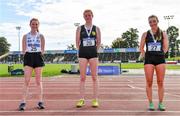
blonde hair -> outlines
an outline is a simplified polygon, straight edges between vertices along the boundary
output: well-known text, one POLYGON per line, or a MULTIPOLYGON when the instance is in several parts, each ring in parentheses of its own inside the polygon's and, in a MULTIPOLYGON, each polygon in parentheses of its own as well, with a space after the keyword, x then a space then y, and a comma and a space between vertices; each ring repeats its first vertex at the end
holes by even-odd
MULTIPOLYGON (((39 24, 40 24, 38 19, 36 18, 32 18, 30 21, 30 26, 32 22, 33 21, 37 21, 39 26, 39 24)), ((39 32, 39 29, 37 29, 37 32, 39 32)))
POLYGON ((93 17, 93 13, 92 10, 88 9, 86 9, 85 11, 84 9, 83 15, 85 15, 85 13, 90 12, 92 15, 93 17))

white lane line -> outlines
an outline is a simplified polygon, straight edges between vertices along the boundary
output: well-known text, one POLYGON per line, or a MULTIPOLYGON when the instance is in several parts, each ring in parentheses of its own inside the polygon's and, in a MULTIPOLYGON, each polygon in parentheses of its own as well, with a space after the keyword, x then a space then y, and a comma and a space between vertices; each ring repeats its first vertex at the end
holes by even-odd
MULTIPOLYGON (((126 80, 110 80, 108 81, 109 80, 105 81, 98 80, 102 83, 113 83, 111 82, 118 83, 122 83, 127 82, 125 83, 129 82, 133 82, 131 81, 139 83, 143 83, 146 81, 142 80, 134 80, 128 79, 126 80)), ((41 81, 44 83, 77 83, 80 81, 67 81, 56 80, 52 81, 41 81)), ((0 81, 0 83, 24 83, 24 81, 0 81)), ((176 81, 180 81, 180 80, 176 80, 172 81, 168 80, 170 81, 166 80, 168 81, 164 81, 168 84, 169 83, 179 83, 176 81)), ((92 81, 86 81, 86 83, 92 83, 92 81)), ((29 82, 33 83, 36 81, 31 81, 29 82)), ((155 79, 154 81, 156 81, 155 79)))
MULTIPOLYGON (((162 113, 162 111, 153 111, 137 110, 80 110, 76 109, 78 110, 48 110, 34 111, 35 110, 28 111, 24 111, 24 113, 65 113, 72 112, 87 113, 162 113)), ((14 111, 10 110, 6 110, 4 111, 0 111, 0 113, 18 113, 23 111, 14 111)), ((167 110, 169 111, 163 111, 163 113, 180 113, 180 111, 171 111, 167 110)))
MULTIPOLYGON (((115 86, 120 87, 122 87, 123 85, 123 87, 128 85, 129 84, 137 85, 141 86, 145 86, 145 84, 140 84, 126 83, 117 83, 105 84, 101 84, 100 82, 99 86, 102 87, 108 87, 106 86, 111 87, 117 87, 115 86)), ((70 84, 42 84, 44 88, 45 87, 71 87, 74 86, 72 87, 78 86, 79 88, 79 84, 78 83, 76 84, 72 84, 68 83, 70 84)), ((12 87, 10 88, 17 87, 21 87, 25 85, 23 84, 13 84, 15 85, 11 84, 0 84, 0 88, 4 88, 9 87, 7 88, 12 87)), ((31 87, 38 86, 36 84, 32 84, 28 85, 31 87)), ((86 83, 87 88, 88 86, 92 86, 93 84, 94 83, 88 84, 86 83)), ((174 88, 175 87, 180 86, 180 84, 176 86, 175 84, 174 86, 174 88)), ((169 87, 173 87, 173 86, 169 85, 171 86, 169 87)))
MULTIPOLYGON (((120 100, 116 99, 118 100, 106 99, 101 100, 103 99, 98 100, 101 102, 147 102, 147 99, 143 99, 131 100, 120 100)), ((44 99, 45 102, 75 102, 79 99, 44 99)), ((22 101, 19 99, 15 99, 17 100, 0 100, 0 102, 18 102, 22 101)), ((170 100, 164 100, 167 102, 179 102, 180 100, 168 99, 170 100)), ((27 100, 27 102, 32 102, 30 101, 34 102, 33 101, 37 102, 37 100, 35 99, 30 99, 32 100, 27 100)), ((88 101, 89 102, 93 100, 89 99, 85 99, 85 101, 88 101)), ((153 101, 160 101, 157 99, 153 99, 153 101)))
POLYGON ((133 80, 127 79, 128 82, 133 83, 133 80))
MULTIPOLYGON (((99 92, 100 95, 121 95, 132 94, 132 95, 136 94, 137 96, 137 92, 99 92)), ((69 95, 74 94, 79 94, 79 92, 45 92, 44 90, 44 94, 71 94, 69 95)), ((4 93, 0 94, 1 95, 9 95, 14 94, 19 95, 17 94, 22 94, 22 92, 12 92, 8 93, 4 93)), ((34 94, 34 95, 38 93, 36 92, 29 92, 29 94, 34 94)), ((147 94, 144 92, 138 92, 138 94, 147 94)), ((92 92, 87 92, 84 94, 92 94, 92 92)))
MULTIPOLYGON (((43 82, 43 84, 79 84, 79 82, 43 82)), ((123 82, 117 82, 113 81, 115 82, 100 82, 100 84, 124 84, 131 83, 131 81, 125 82, 121 81, 123 82)), ((24 84, 24 82, 17 82, 19 83, 15 82, 0 82, 0 84, 24 84)), ((92 84, 92 82, 86 82, 86 84, 92 84)), ((31 84, 35 84, 34 81, 33 83, 29 83, 31 84)), ((140 82, 139 84, 141 84, 140 82)), ((137 84, 138 84, 138 83, 137 82, 137 84)), ((143 84, 143 83, 142 82, 142 84, 143 84)))
POLYGON ((133 89, 135 89, 135 87, 131 85, 128 84, 127 86, 133 89))
MULTIPOLYGON (((145 88, 137 87, 136 87, 132 85, 128 85, 130 88, 135 89, 145 90, 145 88)), ((174 97, 178 97, 179 99, 180 95, 178 95, 170 93, 165 92, 164 94, 169 95, 174 97)), ((156 91, 158 90, 153 90, 156 91)), ((139 95, 139 92, 138 93, 139 95)))
MULTIPOLYGON (((128 84, 128 88, 129 87, 133 89, 145 90, 145 88, 133 86, 133 85, 128 84)), ((139 92, 138 91, 138 93, 139 93, 139 92)), ((137 94, 137 93, 136 92, 136 94, 137 94)))
MULTIPOLYGON (((72 87, 65 87, 61 88, 53 87, 43 87, 44 90, 54 90, 59 89, 57 90, 62 90, 69 89, 67 90, 71 89, 72 91, 72 87)), ((123 89, 127 90, 125 89, 131 89, 127 84, 127 87, 126 88, 124 87, 111 88, 101 87, 98 89, 104 89, 109 90, 107 89, 112 90, 117 90, 115 89, 120 90, 125 90, 123 89)), ((16 87, 10 88, 12 87, 5 88, 1 88, 0 86, 0 89, 6 90, 7 89, 12 89, 12 90, 16 89, 21 90, 23 86, 20 88, 19 86, 18 88, 16 87)), ((32 89, 37 89, 35 87, 37 86, 32 86, 34 87, 29 87, 30 91, 32 89)), ((94 89, 90 87, 86 87, 87 91, 89 89, 94 89)), ((78 86, 77 88, 73 88, 73 90, 79 90, 78 86)), ((176 89, 177 91, 178 91, 178 89, 176 89)), ((180 90, 179 88, 179 92, 180 90)), ((175 89, 175 88, 174 87, 174 89, 175 89)))
MULTIPOLYGON (((113 89, 111 90, 118 89, 132 89, 132 88, 136 89, 140 88, 138 89, 142 88, 140 89, 145 88, 143 89, 147 88, 145 86, 143 87, 139 87, 132 85, 128 85, 124 86, 116 86, 118 87, 114 86, 106 86, 108 87, 104 86, 99 86, 99 89, 105 89, 109 90, 113 89)), ((79 86, 72 86, 70 87, 71 86, 67 87, 60 86, 58 87, 56 86, 52 87, 54 86, 49 87, 47 86, 43 86, 43 89, 72 89, 70 90, 75 89, 79 89, 79 86)), ((9 89, 13 89, 11 90, 17 89, 21 90, 23 87, 24 86, 21 86, 17 87, 0 87, 1 92, 3 90, 9 89)), ((180 87, 179 90, 177 87, 173 87, 167 88, 166 86, 165 90, 173 90, 180 91, 180 87)), ((29 89, 34 89, 38 86, 30 86, 29 89)), ((93 87, 91 86, 86 86, 86 89, 90 89, 93 87)), ((153 86, 153 90, 158 90, 158 88, 154 87, 153 86)))
MULTIPOLYGON (((137 87, 131 85, 127 85, 127 88, 123 87, 119 87, 115 88, 111 87, 113 88, 104 87, 100 87, 99 90, 113 90, 111 91, 116 90, 128 90, 135 89, 133 90, 142 89, 143 91, 143 88, 137 87)), ((72 90, 72 87, 58 87, 60 88, 54 87, 43 87, 43 88, 45 91, 50 90, 67 90, 68 92, 69 89, 72 90)), ((17 90, 22 90, 22 87, 18 87, 10 88, 12 87, 8 88, 10 87, 6 88, 1 88, 0 86, 0 91, 2 91, 6 90, 7 91, 12 90, 16 91, 17 90)), ((165 90, 170 90, 171 91, 175 90, 176 91, 180 91, 180 89, 176 88, 168 88, 165 90)), ((34 87, 30 87, 29 90, 36 90, 36 89, 35 85, 34 87)), ((87 85, 86 90, 92 90, 92 87, 89 86, 89 88, 87 85)), ((79 90, 79 88, 77 87, 73 87, 73 90, 79 90)), ((153 88, 153 91, 157 91, 159 89, 157 88, 153 88)), ((144 89, 145 91, 145 86, 144 89)))
MULTIPOLYGON (((137 87, 136 87, 132 85, 128 85, 130 88, 135 89, 145 90, 145 88, 137 87)), ((170 93, 165 92, 164 94, 169 95, 174 97, 178 97, 179 99, 180 95, 178 95, 170 93)), ((158 90, 153 90, 155 91, 159 90, 157 89, 158 90)), ((139 92, 138 93, 139 95, 139 92)))
MULTIPOLYGON (((137 92, 135 93, 129 92, 125 93, 121 93, 113 92, 114 93, 110 92, 112 93, 103 92, 98 93, 101 95, 108 95, 106 94, 113 95, 131 95, 129 94, 134 95, 138 94, 137 93, 137 92)), ((78 92, 69 93, 65 92, 58 92, 60 93, 54 92, 44 92, 44 94, 52 95, 57 94, 61 94, 59 95, 64 94, 73 95, 71 94, 76 95, 77 95, 80 93, 78 92)), ((14 93, 10 92, 12 93, 6 93, 0 94, 1 95, 13 95, 11 94, 17 95, 21 95, 21 93, 16 93, 12 92, 14 93)), ((167 95, 180 98, 180 95, 173 94, 169 93, 164 93, 167 95)), ((145 95, 145 93, 143 92, 138 92, 139 96, 140 95, 145 95)), ((29 95, 35 95, 38 93, 29 93, 29 95)), ((86 92, 86 94, 92 94, 92 92, 86 92)))
POLYGON ((180 95, 178 95, 170 93, 165 92, 164 94, 169 95, 175 97, 179 97, 180 99, 180 95))
MULTIPOLYGON (((103 90, 103 89, 110 90, 125 90, 129 89, 136 88, 136 87, 129 84, 128 83, 127 88, 123 87, 111 88, 101 87, 98 89, 103 90)), ((72 91, 72 87, 58 87, 60 88, 56 87, 43 87, 44 90, 57 90, 55 89, 59 90, 63 90, 67 89, 67 90, 71 89, 72 91)), ((12 87, 14 88, 10 87, 3 87, 1 88, 0 86, 0 91, 1 89, 4 90, 10 90, 8 89, 13 90, 18 90, 16 89, 21 90, 23 86, 19 87, 12 87)), ((173 90, 180 91, 180 88, 174 88, 170 87, 172 88, 166 88, 166 90, 173 90)), ((33 89, 31 90, 36 89, 36 86, 30 86, 29 88, 30 90, 33 89)), ((93 88, 89 87, 86 87, 87 90, 91 90, 93 88)), ((79 90, 78 86, 77 88, 73 88, 73 90, 79 90)), ((153 90, 157 90, 159 88, 153 88, 153 90)))

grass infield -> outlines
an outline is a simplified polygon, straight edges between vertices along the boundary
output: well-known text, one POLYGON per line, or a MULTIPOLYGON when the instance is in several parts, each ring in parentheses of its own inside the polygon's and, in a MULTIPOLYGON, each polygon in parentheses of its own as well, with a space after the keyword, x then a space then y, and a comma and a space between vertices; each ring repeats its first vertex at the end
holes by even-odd
MULTIPOLYGON (((61 71, 63 69, 70 70, 71 68, 71 64, 46 64, 43 70, 43 77, 47 77, 60 75, 62 74, 61 71)), ((122 69, 143 69, 144 66, 143 63, 122 63, 121 66, 122 69)), ((0 64, 0 77, 8 77, 12 76, 8 73, 8 64, 0 64)), ((180 65, 168 64, 167 67, 167 69, 170 69, 175 70, 180 69, 180 65)), ((16 69, 22 69, 23 67, 23 65, 21 64, 13 64, 15 70, 16 69)), ((119 66, 119 64, 109 63, 105 64, 99 64, 102 65, 108 65, 119 66)), ((21 75, 20 77, 22 77, 21 75)))

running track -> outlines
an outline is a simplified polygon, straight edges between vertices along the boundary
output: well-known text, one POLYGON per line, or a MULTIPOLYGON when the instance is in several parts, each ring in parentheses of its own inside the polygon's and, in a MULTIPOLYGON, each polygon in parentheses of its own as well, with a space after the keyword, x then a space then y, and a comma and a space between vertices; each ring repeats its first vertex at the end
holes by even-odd
MULTIPOLYGON (((96 108, 92 108, 91 106, 92 90, 91 86, 92 86, 91 78, 88 77, 86 81, 86 105, 80 109, 75 107, 76 102, 79 98, 79 80, 78 76, 72 77, 74 75, 66 76, 68 75, 60 77, 44 78, 43 77, 44 96, 46 108, 47 109, 41 110, 36 109, 37 99, 36 92, 35 88, 34 79, 31 80, 31 84, 30 89, 26 110, 23 112, 18 111, 18 107, 21 97, 22 92, 23 78, 18 78, 14 77, 8 78, 0 78, 0 115, 11 115, 15 116, 19 115, 26 116, 34 115, 43 116, 49 116, 56 115, 54 116, 65 115, 74 115, 87 116, 94 115, 92 116, 99 115, 115 116, 124 115, 136 115, 145 116, 149 115, 164 116, 168 115, 170 116, 175 115, 180 116, 180 76, 169 76, 165 78, 165 95, 164 102, 166 107, 166 111, 157 111, 159 110, 151 111, 147 110, 148 103, 146 98, 145 87, 145 80, 143 76, 134 76, 121 75, 118 77, 114 77, 116 76, 111 77, 107 76, 98 78, 100 79, 99 95, 100 103, 100 107, 96 108)), ((157 108, 158 102, 157 89, 156 82, 156 78, 154 78, 153 91, 154 96, 153 97, 156 109, 157 108)))

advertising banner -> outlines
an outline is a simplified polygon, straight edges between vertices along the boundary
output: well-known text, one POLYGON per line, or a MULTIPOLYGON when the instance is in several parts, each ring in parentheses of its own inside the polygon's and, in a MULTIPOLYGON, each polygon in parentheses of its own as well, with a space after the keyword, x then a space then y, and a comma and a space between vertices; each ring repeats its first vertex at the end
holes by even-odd
MULTIPOLYGON (((121 71, 120 72, 121 68, 120 70, 118 66, 98 66, 98 75, 119 75, 121 71)), ((86 72, 87 75, 90 75, 91 74, 89 65, 86 72)))

